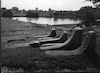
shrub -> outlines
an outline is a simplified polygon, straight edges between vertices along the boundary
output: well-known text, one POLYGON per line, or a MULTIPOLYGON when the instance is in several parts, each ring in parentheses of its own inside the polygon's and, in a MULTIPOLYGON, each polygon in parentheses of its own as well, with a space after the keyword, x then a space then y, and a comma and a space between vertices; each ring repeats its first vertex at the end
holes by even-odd
POLYGON ((82 19, 82 22, 85 26, 90 27, 96 24, 96 19, 93 13, 89 11, 88 11, 84 12, 84 13, 81 19, 82 19))
POLYGON ((36 12, 28 12, 26 16, 27 17, 39 17, 38 13, 36 12))
POLYGON ((11 11, 9 10, 5 11, 2 15, 2 17, 13 17, 13 15, 11 11))

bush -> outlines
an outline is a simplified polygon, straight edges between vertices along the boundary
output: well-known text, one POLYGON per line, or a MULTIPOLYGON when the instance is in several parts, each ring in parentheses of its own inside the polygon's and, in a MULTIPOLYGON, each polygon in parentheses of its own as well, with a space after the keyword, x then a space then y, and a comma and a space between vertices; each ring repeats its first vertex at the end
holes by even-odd
POLYGON ((82 17, 82 22, 85 26, 90 27, 96 24, 96 19, 93 13, 88 11, 84 12, 84 13, 82 17))
POLYGON ((5 11, 2 15, 2 17, 13 17, 13 15, 11 11, 9 10, 5 11))
POLYGON ((27 17, 39 17, 38 13, 36 12, 28 12, 26 16, 27 17))

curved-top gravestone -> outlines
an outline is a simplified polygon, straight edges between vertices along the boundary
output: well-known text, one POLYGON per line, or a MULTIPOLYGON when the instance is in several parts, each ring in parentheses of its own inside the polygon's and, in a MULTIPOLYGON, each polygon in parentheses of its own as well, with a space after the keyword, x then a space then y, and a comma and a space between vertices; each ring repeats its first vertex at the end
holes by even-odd
MULTIPOLYGON (((59 56, 63 56, 76 55, 80 55, 84 53, 86 50, 86 53, 88 48, 89 50, 89 46, 92 46, 90 44, 94 41, 95 43, 95 40, 91 40, 91 38, 95 37, 94 33, 96 32, 93 32, 89 31, 86 36, 80 47, 74 50, 58 50, 60 51, 56 50, 53 50, 45 51, 45 53, 47 56, 51 56, 55 57, 59 56), (91 43, 91 41, 92 41, 92 42, 91 43)), ((95 45, 94 43, 93 47, 95 45)))
POLYGON ((36 36, 36 38, 40 38, 51 37, 56 37, 57 36, 56 31, 55 29, 52 29, 50 33, 48 35, 40 36, 36 36))
POLYGON ((68 35, 67 32, 65 32, 61 35, 62 36, 58 38, 54 38, 45 40, 41 40, 39 41, 41 46, 43 44, 54 43, 64 43, 67 39, 68 35))
POLYGON ((82 28, 78 27, 76 27, 74 31, 71 36, 70 36, 68 40, 67 40, 63 43, 52 43, 55 45, 49 46, 40 47, 41 50, 71 50, 76 49, 80 46, 82 42, 83 30, 82 28))

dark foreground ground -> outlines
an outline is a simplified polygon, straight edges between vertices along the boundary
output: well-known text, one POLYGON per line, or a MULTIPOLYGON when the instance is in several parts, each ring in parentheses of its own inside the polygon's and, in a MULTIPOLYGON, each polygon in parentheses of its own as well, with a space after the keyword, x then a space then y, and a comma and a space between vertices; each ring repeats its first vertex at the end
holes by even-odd
MULTIPOLYGON (((60 57, 60 56, 55 58, 49 57, 47 58, 44 53, 39 50, 39 46, 38 48, 26 47, 20 48, 22 47, 15 49, 17 48, 10 48, 11 46, 15 44, 26 43, 36 40, 38 39, 34 37, 40 35, 45 35, 49 33, 53 27, 54 28, 55 28, 57 32, 57 36, 59 37, 63 32, 63 31, 67 31, 69 34, 70 36, 71 32, 69 30, 76 26, 77 25, 72 25, 54 26, 44 25, 32 23, 28 23, 17 21, 12 20, 8 19, 2 19, 1 22, 1 47, 2 67, 1 71, 6 73, 8 72, 13 73, 11 72, 20 73, 18 72, 22 73, 24 72, 28 73, 41 72, 96 72, 100 71, 100 70, 96 68, 96 66, 84 55, 85 54, 76 56, 60 57)), ((99 47, 100 49, 100 27, 99 25, 96 29, 98 30, 97 34, 96 47, 97 51, 100 51, 99 47)))

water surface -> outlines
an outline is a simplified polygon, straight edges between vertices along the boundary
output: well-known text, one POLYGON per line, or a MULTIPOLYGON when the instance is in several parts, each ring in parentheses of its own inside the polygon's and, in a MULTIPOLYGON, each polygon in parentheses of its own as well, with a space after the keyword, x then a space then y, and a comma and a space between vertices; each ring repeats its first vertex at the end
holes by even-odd
POLYGON ((80 20, 74 20, 67 18, 62 19, 58 18, 57 19, 53 18, 48 18, 44 17, 34 18, 20 17, 14 17, 11 19, 15 20, 24 21, 25 22, 29 22, 33 23, 42 24, 54 25, 58 25, 61 24, 59 25, 64 24, 77 24, 81 22, 80 20))

